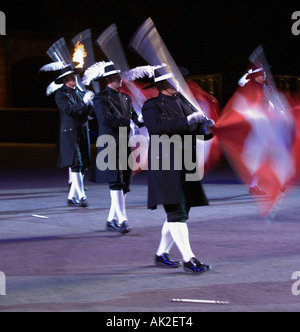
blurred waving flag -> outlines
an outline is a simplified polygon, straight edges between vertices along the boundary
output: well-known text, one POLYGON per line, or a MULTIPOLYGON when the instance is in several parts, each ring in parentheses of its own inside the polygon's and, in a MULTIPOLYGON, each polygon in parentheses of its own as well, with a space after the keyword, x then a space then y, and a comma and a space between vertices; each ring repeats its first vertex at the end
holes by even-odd
POLYGON ((235 170, 245 184, 249 186, 255 180, 257 185, 266 196, 254 196, 260 208, 261 213, 264 217, 273 209, 280 198, 280 194, 295 177, 296 172, 293 146, 295 131, 294 119, 291 112, 291 108, 284 95, 278 92, 275 85, 261 46, 253 52, 250 58, 251 62, 249 70, 241 79, 237 90, 224 108, 218 121, 212 129, 213 133, 217 136, 219 144, 235 170))

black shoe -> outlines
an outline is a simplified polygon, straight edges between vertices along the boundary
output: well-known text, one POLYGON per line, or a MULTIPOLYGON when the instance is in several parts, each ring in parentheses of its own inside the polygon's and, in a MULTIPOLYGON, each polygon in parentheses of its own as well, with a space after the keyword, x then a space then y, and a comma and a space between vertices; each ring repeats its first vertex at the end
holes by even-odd
POLYGON ((125 220, 120 226, 120 231, 122 234, 126 234, 130 232, 131 230, 127 222, 125 220))
POLYGON ((85 198, 81 198, 78 203, 80 203, 78 205, 79 207, 83 207, 84 208, 88 206, 87 199, 85 198))
POLYGON ((170 257, 168 253, 165 253, 160 256, 156 255, 155 258, 155 264, 158 266, 160 266, 168 268, 176 268, 180 266, 181 265, 180 262, 176 261, 173 261, 170 257))
POLYGON ((67 202, 68 206, 73 207, 77 207, 79 206, 79 202, 74 198, 70 199, 69 198, 67 202))
POLYGON ((201 262, 196 258, 194 257, 188 262, 183 264, 184 271, 194 273, 202 273, 207 271, 211 269, 211 266, 207 265, 206 265, 201 262))
POLYGON ((112 231, 120 232, 120 227, 117 222, 116 220, 111 220, 113 221, 107 221, 106 228, 107 230, 112 231))

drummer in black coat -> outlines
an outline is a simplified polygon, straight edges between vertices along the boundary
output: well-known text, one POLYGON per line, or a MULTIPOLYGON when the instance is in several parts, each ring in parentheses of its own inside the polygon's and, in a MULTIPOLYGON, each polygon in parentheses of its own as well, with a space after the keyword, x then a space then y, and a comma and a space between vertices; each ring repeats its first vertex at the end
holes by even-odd
POLYGON ((197 259, 192 251, 189 240, 189 234, 186 221, 189 217, 190 207, 208 205, 208 201, 202 188, 200 180, 191 181, 187 181, 187 177, 189 172, 184 166, 184 160, 175 163, 174 158, 179 155, 183 156, 185 148, 180 143, 184 141, 186 135, 190 136, 192 144, 189 148, 193 150, 193 155, 195 158, 196 150, 196 135, 204 135, 204 140, 212 138, 212 134, 205 135, 203 131, 203 126, 206 125, 206 130, 215 123, 211 120, 207 119, 202 113, 196 111, 194 107, 185 99, 179 95, 177 90, 168 78, 172 78, 172 73, 166 74, 160 73, 159 69, 155 71, 155 85, 159 92, 158 97, 150 99, 144 103, 142 111, 145 125, 149 131, 150 139, 148 174, 148 208, 155 209, 157 205, 162 204, 167 215, 167 218, 162 229, 161 241, 155 257, 155 264, 172 268, 177 267, 181 264, 172 260, 168 254, 174 241, 182 255, 184 270, 195 273, 199 273, 210 269, 210 266, 203 264, 197 259), (175 144, 170 144, 170 154, 166 157, 170 159, 170 169, 165 171, 162 167, 163 160, 166 156, 163 152, 162 148, 156 148, 157 151, 153 152, 154 146, 153 147, 154 135, 159 136, 166 135, 167 138, 176 137, 179 141, 179 145, 175 144), (157 159, 161 161, 160 166, 153 170, 153 162, 157 159), (182 151, 176 150, 175 145, 176 147, 182 151))
MULTIPOLYGON (((100 76, 106 80, 106 88, 94 96, 94 102, 95 112, 98 122, 99 134, 100 140, 105 134, 112 138, 113 142, 116 159, 113 165, 103 166, 104 162, 98 158, 96 164, 95 171, 90 181, 97 183, 108 183, 110 188, 111 204, 106 226, 108 230, 120 232, 124 234, 129 232, 130 230, 126 213, 125 201, 126 195, 130 190, 130 186, 132 178, 132 171, 128 162, 128 157, 132 154, 128 144, 130 131, 138 133, 138 128, 144 125, 138 121, 138 117, 133 107, 131 97, 120 92, 122 85, 122 79, 120 74, 120 70, 116 69, 112 62, 106 62, 104 71, 100 76)), ((98 156, 108 147, 107 141, 102 147, 98 147, 98 156)))
POLYGON ((55 81, 56 84, 64 84, 61 88, 56 91, 55 96, 56 104, 60 111, 60 128, 58 148, 59 155, 58 162, 58 167, 62 168, 67 167, 71 168, 71 185, 68 197, 68 205, 78 207, 87 207, 87 202, 83 182, 83 177, 90 162, 90 144, 88 120, 88 116, 93 113, 92 100, 94 94, 90 91, 84 92, 77 87, 77 74, 82 70, 74 68, 70 64, 63 69, 61 74, 55 81))

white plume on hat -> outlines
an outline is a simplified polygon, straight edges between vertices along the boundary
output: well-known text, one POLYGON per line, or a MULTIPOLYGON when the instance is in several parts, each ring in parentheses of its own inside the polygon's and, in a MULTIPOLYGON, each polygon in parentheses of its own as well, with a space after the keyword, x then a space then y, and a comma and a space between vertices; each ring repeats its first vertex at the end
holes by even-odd
POLYGON ((53 82, 47 87, 46 91, 46 95, 49 96, 57 90, 63 86, 63 84, 57 84, 54 82, 53 82))
POLYGON ((123 74, 124 78, 128 80, 128 81, 132 81, 140 78, 144 78, 146 76, 149 78, 153 78, 155 70, 162 67, 161 65, 156 66, 152 66, 148 65, 146 66, 140 66, 132 69, 124 73, 123 74))
POLYGON ((45 65, 41 68, 40 67, 40 71, 57 71, 63 69, 66 65, 61 61, 56 61, 58 62, 53 62, 49 64, 45 65))
MULTIPOLYGON (((45 65, 38 71, 42 72, 57 71, 63 69, 66 65, 60 60, 55 62, 53 62, 45 65)), ((63 85, 61 84, 58 85, 53 82, 47 87, 46 91, 46 95, 49 96, 57 90, 63 85)))
MULTIPOLYGON (((52 94, 57 90, 61 88, 64 84, 56 84, 54 80, 51 84, 49 84, 46 90, 46 96, 50 96, 52 94)), ((83 91, 81 87, 78 85, 77 84, 77 88, 82 91, 83 91)))
MULTIPOLYGON (((58 61, 47 64, 42 67, 41 67, 39 71, 41 72, 58 71, 63 69, 67 67, 69 65, 66 65, 63 61, 59 60, 58 61)), ((53 82, 49 84, 46 90, 46 95, 49 96, 57 90, 63 86, 63 84, 56 84, 54 80, 53 82)))
MULTIPOLYGON (((46 65, 41 68, 40 67, 40 72, 44 72, 55 71, 61 70, 71 65, 67 65, 60 61, 58 61, 46 65)), ((57 85, 56 80, 51 83, 48 86, 46 90, 46 95, 49 96, 57 90, 63 86, 63 84, 58 84, 57 85)))
MULTIPOLYGON (((74 69, 74 66, 76 66, 76 63, 72 61, 72 58, 64 38, 62 38, 57 41, 48 49, 47 53, 53 62, 45 65, 39 70, 40 72, 61 71, 69 67, 74 69)), ((49 96, 64 85, 60 83, 56 83, 57 79, 48 85, 46 91, 46 95, 49 96)))
MULTIPOLYGON (((113 65, 114 63, 110 61, 110 62, 101 61, 96 63, 87 69, 84 74, 82 81, 83 84, 88 86, 94 80, 104 76, 105 72, 105 67, 110 66, 108 65, 113 65)), ((132 69, 128 71, 122 73, 122 75, 126 80, 131 81, 135 80, 139 78, 145 78, 143 77, 147 76, 150 78, 154 77, 154 71, 159 68, 162 67, 161 65, 157 66, 152 66, 149 65, 145 66, 140 66, 132 69)))
POLYGON ((105 72, 105 67, 113 64, 113 62, 109 62, 101 61, 102 62, 97 62, 93 65, 91 66, 87 69, 86 70, 83 76, 82 81, 83 84, 88 86, 94 80, 103 76, 105 72))

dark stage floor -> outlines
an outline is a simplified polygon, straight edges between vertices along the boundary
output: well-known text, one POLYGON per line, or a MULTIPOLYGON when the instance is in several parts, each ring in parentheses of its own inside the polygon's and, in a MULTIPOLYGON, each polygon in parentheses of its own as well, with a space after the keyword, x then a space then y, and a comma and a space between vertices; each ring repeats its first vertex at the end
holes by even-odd
MULTIPOLYGON (((127 210, 132 232, 125 236, 107 232, 105 226, 110 200, 107 186, 87 183, 89 207, 84 209, 66 207, 67 189, 67 171, 55 169, 56 158, 53 145, 36 145, 32 146, 0 145, 0 153, 3 158, 1 165, 0 200, 0 269, 6 276, 6 295, 0 295, 0 312, 23 311, 92 311, 105 312, 106 318, 121 312, 195 312, 218 311, 234 312, 239 311, 300 311, 300 296, 295 296, 292 292, 297 286, 292 278, 293 272, 300 271, 299 258, 300 246, 299 235, 300 191, 298 187, 289 188, 277 207, 266 219, 261 217, 257 202, 248 193, 248 189, 238 181, 228 167, 220 168, 205 179, 204 188, 210 202, 209 206, 192 209, 189 222, 190 238, 193 250, 200 259, 212 265, 213 271, 199 276, 194 276, 184 273, 182 269, 168 270, 155 267, 153 260, 159 241, 161 228, 165 218, 164 209, 158 208, 155 212, 146 209, 147 193, 146 179, 144 173, 136 178, 127 199, 127 210), (171 298, 228 301, 228 305, 184 303, 172 303, 171 298)), ((174 259, 182 259, 175 245, 170 253, 174 259)), ((204 319, 199 316, 199 324, 204 319)))

